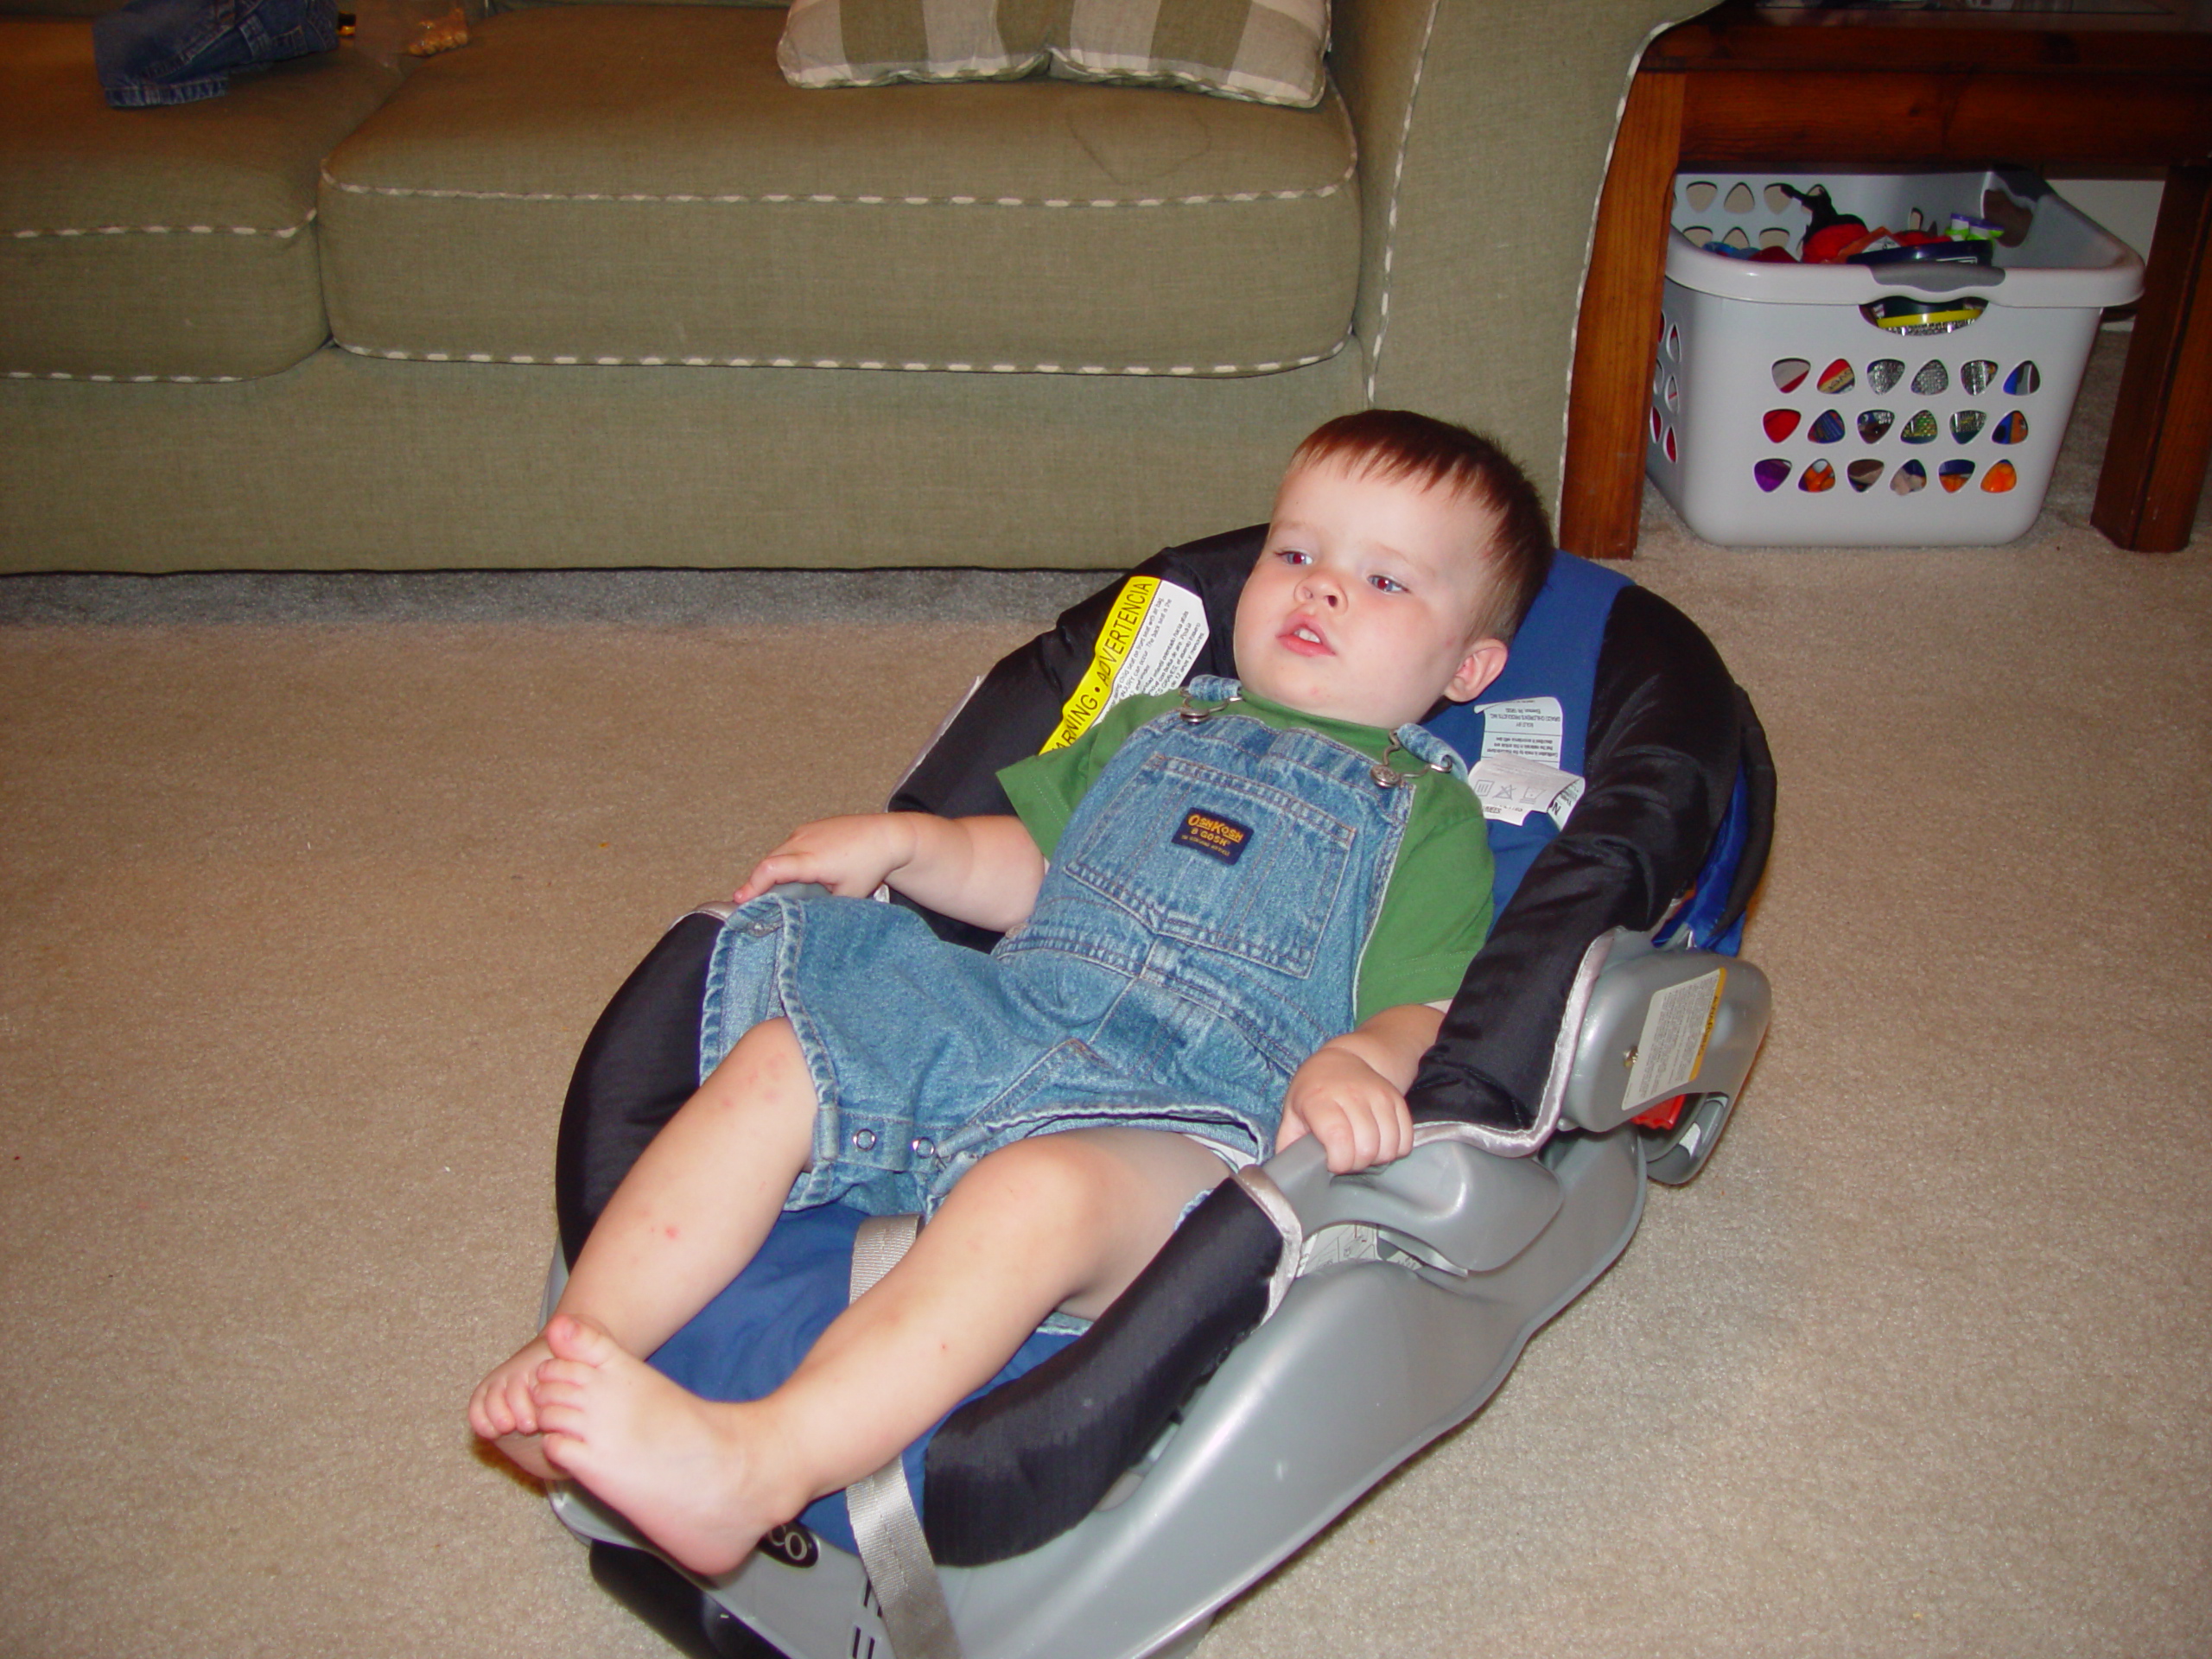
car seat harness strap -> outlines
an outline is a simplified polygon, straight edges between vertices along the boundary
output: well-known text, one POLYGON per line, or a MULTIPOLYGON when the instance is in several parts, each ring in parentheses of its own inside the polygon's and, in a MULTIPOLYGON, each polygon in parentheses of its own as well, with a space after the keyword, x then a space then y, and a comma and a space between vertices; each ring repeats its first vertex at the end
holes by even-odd
MULTIPOLYGON (((858 1550, 873 1586, 894 1659, 961 1659, 961 1649, 935 1564, 925 1541, 901 1458, 894 1455, 884 1467, 847 1488, 846 1503, 858 1550)), ((919 1231, 918 1216, 871 1216, 861 1224, 855 1237, 848 1301, 856 1301, 901 1259, 919 1231)))

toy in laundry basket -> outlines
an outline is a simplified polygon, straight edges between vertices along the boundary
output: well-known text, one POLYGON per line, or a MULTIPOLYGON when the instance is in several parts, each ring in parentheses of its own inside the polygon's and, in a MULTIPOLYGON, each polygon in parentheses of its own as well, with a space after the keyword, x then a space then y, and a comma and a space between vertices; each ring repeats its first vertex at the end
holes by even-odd
POLYGON ((1812 218, 1800 246, 1799 258, 1807 263, 1825 263, 1842 258, 1847 247, 1870 238, 1866 220, 1857 216, 1841 213, 1834 205, 1826 187, 1816 183, 1803 191, 1786 183, 1777 186, 1782 194, 1806 208, 1812 218))

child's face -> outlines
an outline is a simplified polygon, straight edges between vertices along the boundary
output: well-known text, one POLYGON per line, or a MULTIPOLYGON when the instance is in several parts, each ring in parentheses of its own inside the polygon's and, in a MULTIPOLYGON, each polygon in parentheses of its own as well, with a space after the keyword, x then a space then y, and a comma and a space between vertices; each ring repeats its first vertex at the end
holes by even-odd
POLYGON ((1238 677, 1256 693, 1302 712, 1389 728, 1421 720, 1441 696, 1461 702, 1476 696, 1505 665, 1505 645, 1473 632, 1491 584, 1487 558, 1496 520, 1488 507, 1437 489, 1352 471, 1331 461, 1292 470, 1280 488, 1266 544, 1240 599, 1233 638, 1238 677))

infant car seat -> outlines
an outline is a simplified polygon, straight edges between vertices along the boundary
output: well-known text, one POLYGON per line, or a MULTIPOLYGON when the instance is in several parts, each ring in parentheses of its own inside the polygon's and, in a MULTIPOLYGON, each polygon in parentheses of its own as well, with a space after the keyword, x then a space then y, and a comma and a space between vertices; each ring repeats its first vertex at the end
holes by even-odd
MULTIPOLYGON (((1079 1338, 1040 1333, 993 1386, 952 1413, 931 1437, 849 1494, 856 1541, 833 1498, 772 1534, 738 1570, 711 1581, 680 1573, 586 1491, 556 1486, 556 1513, 591 1544, 594 1575, 688 1652, 819 1659, 1126 1659, 1186 1651, 1220 1606, 1291 1554, 1409 1454, 1471 1415, 1504 1379, 1527 1339, 1618 1258, 1640 1220, 1645 1179, 1684 1183, 1711 1157, 1765 1029, 1770 1000, 1764 975, 1733 957, 1771 836, 1774 772, 1751 705, 1694 623, 1619 574, 1562 554, 1513 645, 1510 666, 1477 706, 1446 708, 1429 723, 1467 758, 1491 816, 1497 918, 1410 1090, 1416 1150, 1390 1166, 1332 1178, 1311 1139, 1225 1182, 1196 1208, 1133 1287, 1079 1338)), ((1262 525, 1166 550, 1078 606, 982 677, 893 797, 893 808, 961 815, 1010 810, 994 774, 1122 695, 1233 671, 1231 619, 1266 531, 1262 525)), ((564 1110, 556 1174, 561 1240, 546 1301, 628 1164, 697 1084, 698 1009, 722 906, 681 919, 619 990, 582 1050, 564 1110)), ((779 1342, 793 1363, 822 1324, 896 1256, 880 1224, 841 1211, 785 1217, 753 1268, 654 1358, 701 1393, 754 1398, 780 1378, 736 1376, 779 1342), (802 1281, 816 1286, 810 1325, 791 1313, 802 1281)), ((991 937, 924 912, 942 936, 985 947, 991 937)))

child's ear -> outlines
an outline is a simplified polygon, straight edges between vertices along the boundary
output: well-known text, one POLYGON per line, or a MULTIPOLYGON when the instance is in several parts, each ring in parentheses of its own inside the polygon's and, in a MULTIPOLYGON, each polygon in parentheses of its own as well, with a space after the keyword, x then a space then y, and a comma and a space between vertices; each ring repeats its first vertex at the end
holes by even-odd
POLYGON ((1495 680, 1506 666, 1510 650, 1505 643, 1494 638, 1487 638, 1475 643, 1446 688, 1445 697, 1456 703, 1471 700, 1495 680))

